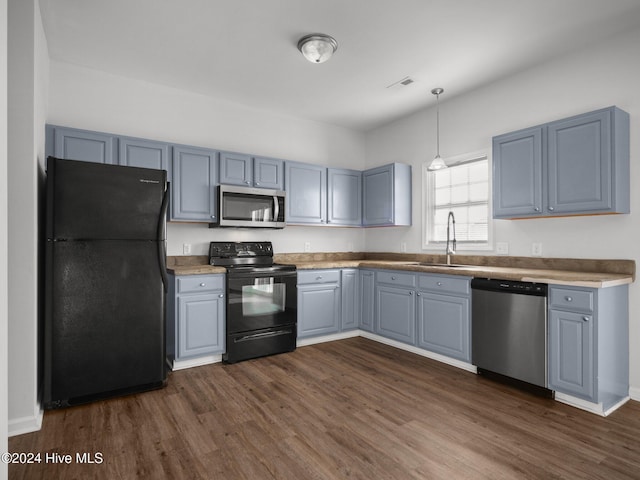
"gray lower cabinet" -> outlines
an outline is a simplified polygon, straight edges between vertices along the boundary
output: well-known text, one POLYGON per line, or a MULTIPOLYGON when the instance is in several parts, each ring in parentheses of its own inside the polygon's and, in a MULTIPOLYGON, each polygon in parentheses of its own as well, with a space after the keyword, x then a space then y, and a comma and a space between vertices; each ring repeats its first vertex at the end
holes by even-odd
POLYGON ((630 142, 629 137, 629 115, 615 106, 498 136, 493 138, 493 196, 494 218, 512 218, 603 213, 629 213, 630 204, 629 163, 630 142))
POLYGON ((417 322, 418 330, 417 345, 422 348, 467 362, 471 361, 470 339, 471 333, 470 308, 470 278, 438 275, 419 275, 418 280, 418 290, 417 295, 418 301, 417 322))
POLYGON ((406 164, 395 163, 363 171, 362 175, 363 193, 363 212, 362 225, 367 226, 410 226, 412 222, 411 166, 406 164))
POLYGON ((372 332, 374 331, 375 309, 375 270, 359 270, 359 328, 366 331, 372 332))
POLYGON ((173 181, 171 185, 171 220, 194 221, 210 222, 215 220, 217 213, 217 201, 216 192, 218 164, 217 151, 183 146, 174 146, 172 167, 173 181))
POLYGON ((359 286, 360 280, 359 270, 355 269, 341 269, 341 330, 344 331, 358 328, 359 322, 360 290, 359 286))
POLYGON ((117 164, 117 137, 108 134, 52 125, 46 125, 46 142, 47 156, 51 155, 59 158, 86 161, 98 163, 113 164, 117 164))
POLYGON ((171 364, 176 360, 189 359, 201 356, 224 353, 225 347, 224 328, 225 320, 225 274, 201 275, 178 276, 170 275, 169 290, 167 300, 167 355, 171 364))
POLYGON ((337 333, 341 327, 341 290, 340 286, 341 278, 340 270, 304 270, 298 272, 297 298, 298 302, 298 338, 302 338, 328 334, 337 333))
POLYGON ((374 333, 415 346, 416 318, 416 295, 416 275, 402 272, 380 270, 376 274, 375 301, 375 314, 374 333))
POLYGON ((629 395, 628 377, 629 371, 628 320, 628 289, 626 285, 599 289, 551 285, 549 289, 549 362, 548 382, 550 389, 603 405, 605 410, 629 395))

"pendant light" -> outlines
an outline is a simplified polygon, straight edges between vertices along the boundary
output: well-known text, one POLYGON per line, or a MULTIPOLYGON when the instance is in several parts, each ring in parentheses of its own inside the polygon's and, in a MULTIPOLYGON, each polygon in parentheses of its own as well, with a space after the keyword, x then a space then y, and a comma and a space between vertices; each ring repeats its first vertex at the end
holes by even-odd
POLYGON ((308 60, 313 63, 322 63, 330 59, 337 49, 338 45, 336 40, 332 37, 325 34, 316 33, 304 36, 299 40, 297 46, 299 50, 304 56, 308 60))
POLYGON ((442 169, 447 168, 447 166, 440 156, 439 149, 439 95, 443 93, 444 90, 441 88, 435 88, 431 90, 432 94, 436 95, 437 101, 437 123, 437 150, 435 158, 432 161, 427 168, 429 171, 433 171, 442 169))

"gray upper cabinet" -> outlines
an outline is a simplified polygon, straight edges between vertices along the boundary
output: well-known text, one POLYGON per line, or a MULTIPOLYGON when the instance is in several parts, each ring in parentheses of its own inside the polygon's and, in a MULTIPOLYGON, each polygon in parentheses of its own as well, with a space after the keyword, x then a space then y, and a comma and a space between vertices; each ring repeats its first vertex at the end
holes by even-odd
POLYGON ((171 186, 171 220, 194 221, 212 222, 217 214, 217 203, 216 191, 218 166, 217 159, 218 151, 180 146, 174 146, 172 167, 173 179, 171 186))
POLYGON ((509 218, 606 213, 629 213, 629 114, 615 107, 603 109, 493 138, 493 152, 494 218, 509 218))
POLYGON ((112 135, 71 128, 47 125, 46 130, 47 155, 51 155, 60 158, 93 162, 98 163, 113 164, 117 163, 117 138, 112 135))
POLYGON ((286 217, 287 224, 326 224, 327 168, 315 165, 296 162, 285 162, 286 217))
POLYGON ((283 190, 284 186, 284 161, 265 157, 254 157, 244 154, 225 152, 220 152, 220 184, 226 184, 283 190))
POLYGON ((254 186, 260 188, 266 188, 278 190, 284 190, 284 160, 262 157, 253 157, 253 164, 254 186))
POLYGON ((411 182, 411 166, 394 162, 391 164, 363 171, 363 217, 362 222, 364 226, 410 226, 412 217, 411 208, 412 203, 411 182))
POLYGON ((154 169, 167 170, 168 174, 168 180, 171 181, 171 172, 169 166, 170 145, 163 142, 124 137, 119 137, 119 157, 118 162, 120 165, 145 168, 154 169))
POLYGON ((327 171, 327 223, 334 225, 360 226, 362 222, 362 172, 354 170, 330 168, 327 171))
POLYGON ((225 152, 220 152, 220 183, 225 184, 253 186, 253 170, 252 157, 248 155, 244 154, 225 152))

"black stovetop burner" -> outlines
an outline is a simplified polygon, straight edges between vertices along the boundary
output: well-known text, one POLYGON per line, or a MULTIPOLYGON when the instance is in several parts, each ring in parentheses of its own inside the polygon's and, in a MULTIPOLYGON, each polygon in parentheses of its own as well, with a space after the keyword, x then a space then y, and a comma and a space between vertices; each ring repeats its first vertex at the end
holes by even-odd
POLYGON ((209 255, 209 265, 222 266, 226 267, 228 272, 240 273, 245 272, 266 272, 287 271, 296 269, 294 265, 282 265, 273 263, 273 248, 271 242, 210 242, 209 255))

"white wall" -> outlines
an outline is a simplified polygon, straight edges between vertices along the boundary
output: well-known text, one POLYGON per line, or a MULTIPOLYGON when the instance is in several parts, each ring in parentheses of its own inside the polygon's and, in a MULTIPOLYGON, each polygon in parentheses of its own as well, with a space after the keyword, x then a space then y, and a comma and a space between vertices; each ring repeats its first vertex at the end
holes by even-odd
MULTIPOLYGON (((212 99, 201 95, 53 61, 50 72, 50 98, 48 123, 178 143, 261 155, 338 167, 364 168, 364 135, 339 127, 278 115, 212 99)), ((285 231, 225 230, 208 229, 206 225, 173 223, 168 226, 168 255, 182 255, 182 243, 192 243, 192 254, 207 254, 208 242, 215 240, 272 240, 276 252, 303 251, 305 241, 310 242, 314 251, 347 251, 350 244, 355 251, 364 248, 364 234, 360 229, 334 228, 288 227, 285 231)))
POLYGON ((8 408, 9 434, 16 434, 39 429, 42 416, 39 404, 38 345, 39 293, 40 283, 39 268, 40 233, 39 224, 40 214, 39 201, 44 145, 44 135, 41 126, 45 118, 48 69, 48 55, 37 0, 9 0, 8 16, 9 20, 8 77, 8 176, 11 180, 8 184, 8 273, 11 280, 8 290, 9 320, 8 324, 9 388, 8 408))
MULTIPOLYGON (((8 267, 7 263, 8 257, 7 237, 8 233, 7 190, 7 53, 7 0, 0 0, 0 453, 8 451, 8 350, 7 334, 8 330, 8 267)), ((4 480, 8 478, 8 466, 0 461, 0 479, 4 480)))
MULTIPOLYGON (((597 216, 515 221, 495 220, 495 241, 508 242, 510 255, 530 256, 532 242, 542 242, 545 257, 610 258, 640 260, 640 246, 638 233, 640 226, 640 196, 634 187, 640 183, 640 132, 638 128, 640 121, 640 63, 637 58, 640 47, 640 28, 599 44, 494 83, 478 90, 447 100, 447 85, 441 85, 445 90, 440 102, 441 136, 441 154, 444 158, 484 149, 490 154, 491 138, 495 135, 616 104, 631 115, 631 215, 597 216)), ((435 110, 431 108, 368 133, 366 137, 367 168, 393 161, 413 164, 413 227, 405 229, 367 231, 366 248, 371 251, 399 250, 401 241, 407 242, 409 251, 421 251, 422 219, 421 201, 422 197, 421 170, 424 162, 431 160, 435 152, 435 110)), ((631 382, 634 397, 640 400, 640 281, 630 286, 631 304, 630 308, 631 382)), ((425 91, 438 85, 428 85, 425 91)))

